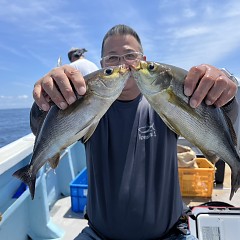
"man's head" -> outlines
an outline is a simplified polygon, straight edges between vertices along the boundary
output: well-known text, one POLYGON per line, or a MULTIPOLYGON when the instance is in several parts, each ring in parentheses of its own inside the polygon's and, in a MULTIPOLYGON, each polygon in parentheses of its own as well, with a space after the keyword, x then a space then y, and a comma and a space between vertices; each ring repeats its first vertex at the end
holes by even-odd
POLYGON ((88 51, 84 48, 79 49, 81 48, 71 48, 68 53, 68 57, 70 62, 73 62, 81 58, 82 57, 84 57, 84 53, 88 51))
POLYGON ((104 57, 104 53, 105 43, 107 39, 108 38, 112 36, 121 35, 119 36, 130 35, 139 43, 140 52, 144 53, 143 52, 141 41, 137 33, 131 27, 124 25, 120 24, 113 27, 108 31, 104 37, 102 42, 101 57, 104 57))
MULTIPOLYGON (((103 40, 102 45, 101 57, 102 56, 101 62, 101 66, 104 67, 114 66, 123 64, 130 65, 136 65, 139 60, 146 60, 145 56, 143 55, 143 51, 140 38, 136 32, 131 28, 125 25, 116 25, 107 32, 103 40)), ((140 93, 135 81, 132 77, 130 77, 122 93, 119 98, 121 100, 132 100, 140 93)))

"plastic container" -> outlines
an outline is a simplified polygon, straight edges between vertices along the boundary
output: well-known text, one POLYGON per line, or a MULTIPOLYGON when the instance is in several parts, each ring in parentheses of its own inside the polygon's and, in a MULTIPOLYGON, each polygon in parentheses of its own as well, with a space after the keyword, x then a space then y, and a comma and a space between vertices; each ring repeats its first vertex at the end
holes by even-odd
POLYGON ((87 203, 88 182, 87 170, 85 167, 76 177, 70 184, 71 203, 71 208, 73 212, 84 212, 84 209, 87 203))
POLYGON ((196 158, 196 161, 198 165, 198 168, 178 168, 179 175, 179 179, 182 196, 186 196, 211 197, 213 189, 214 182, 215 170, 214 165, 205 158, 196 158))

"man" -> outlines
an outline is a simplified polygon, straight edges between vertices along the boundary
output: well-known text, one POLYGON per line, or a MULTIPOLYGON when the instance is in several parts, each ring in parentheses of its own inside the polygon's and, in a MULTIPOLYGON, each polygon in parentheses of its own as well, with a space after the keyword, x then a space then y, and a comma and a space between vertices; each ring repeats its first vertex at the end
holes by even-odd
POLYGON ((84 53, 88 51, 84 48, 79 49, 81 48, 71 48, 68 53, 68 58, 71 63, 81 58, 82 57, 84 57, 84 53))
POLYGON ((84 48, 71 48, 69 52, 68 53, 68 57, 70 62, 72 63, 69 65, 75 68, 80 71, 83 76, 94 71, 98 70, 98 67, 92 62, 86 59, 85 58, 84 53, 88 51, 84 48))
MULTIPOLYGON (((177 140, 178 136, 167 127, 141 94, 134 79, 130 77, 119 98, 112 105, 100 121, 94 133, 85 145, 87 161, 88 177, 88 200, 87 209, 89 224, 76 239, 129 239, 133 240, 148 239, 196 239, 187 232, 182 231, 180 218, 183 213, 183 208, 178 179, 177 150, 177 140), (151 127, 153 132, 149 138, 141 138, 138 133, 141 129, 151 127)), ((213 104, 219 107, 225 105, 226 111, 233 117, 233 112, 237 110, 237 104, 234 97, 238 86, 220 70, 212 66, 204 64, 199 66, 191 68, 185 80, 184 91, 187 96, 191 96, 190 105, 195 109, 203 100, 209 105, 213 104)), ((49 108, 48 98, 50 97, 60 108, 64 108, 76 100, 71 83, 80 95, 85 94, 85 84, 84 79, 80 73, 69 66, 64 66, 51 71, 37 82, 34 87, 33 94, 36 104, 46 112, 49 108)), ((135 65, 140 60, 145 60, 140 39, 135 31, 126 25, 117 25, 108 31, 103 40, 101 67, 123 64, 135 65)), ((32 128, 37 129, 37 120, 42 114, 34 104, 32 111, 32 128)))

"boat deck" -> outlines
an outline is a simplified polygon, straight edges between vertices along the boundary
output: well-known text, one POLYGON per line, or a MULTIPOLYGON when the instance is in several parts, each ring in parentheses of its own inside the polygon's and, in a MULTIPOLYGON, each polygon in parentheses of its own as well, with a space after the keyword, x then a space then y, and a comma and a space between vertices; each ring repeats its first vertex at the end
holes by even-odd
MULTIPOLYGON (((64 197, 57 201, 51 210, 51 215, 53 222, 65 231, 64 239, 68 240, 73 239, 78 235, 85 226, 87 226, 87 220, 83 219, 83 214, 71 211, 71 197, 64 197)), ((229 167, 226 163, 225 169, 225 173, 224 180, 223 184, 215 184, 211 198, 187 197, 183 198, 184 202, 189 206, 196 206, 203 203, 210 201, 220 201, 228 203, 234 206, 240 206, 240 191, 236 192, 231 201, 229 200, 230 190, 230 180, 231 172, 229 167)))
POLYGON ((71 197, 63 197, 57 201, 51 210, 50 214, 54 223, 65 231, 65 235, 64 235, 63 239, 70 240, 75 238, 81 231, 84 227, 88 225, 86 218, 85 220, 82 213, 76 213, 71 210, 71 197))

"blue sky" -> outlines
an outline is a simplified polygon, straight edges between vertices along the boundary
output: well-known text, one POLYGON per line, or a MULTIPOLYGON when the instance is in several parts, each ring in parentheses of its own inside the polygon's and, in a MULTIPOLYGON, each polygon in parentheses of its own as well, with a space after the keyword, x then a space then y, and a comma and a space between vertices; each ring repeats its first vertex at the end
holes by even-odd
POLYGON ((33 101, 32 96, 32 91, 34 83, 51 69, 56 66, 58 57, 61 56, 63 64, 68 64, 67 53, 71 47, 85 47, 88 51, 85 56, 99 66, 101 42, 104 35, 112 26, 121 23, 126 24, 134 28, 141 37, 145 55, 149 60, 172 64, 186 69, 202 63, 208 63, 218 67, 224 67, 231 71, 235 76, 240 77, 240 0, 221 1, 217 0, 211 1, 204 0, 200 1, 196 0, 153 0, 149 1, 129 0, 114 1, 106 0, 102 1, 76 0, 23 0, 0 0, 0 108, 11 108, 30 107, 33 101))

